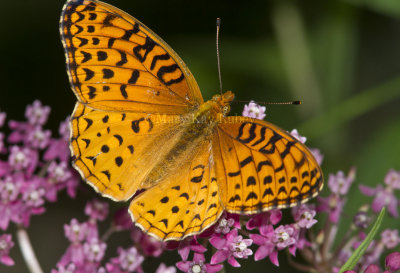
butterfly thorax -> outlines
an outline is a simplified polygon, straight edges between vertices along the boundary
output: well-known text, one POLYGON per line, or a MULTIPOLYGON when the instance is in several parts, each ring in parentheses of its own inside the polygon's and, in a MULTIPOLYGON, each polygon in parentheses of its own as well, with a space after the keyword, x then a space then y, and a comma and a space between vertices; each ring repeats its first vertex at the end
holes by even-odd
POLYGON ((232 91, 228 91, 223 94, 218 94, 213 96, 212 99, 206 102, 200 106, 198 111, 196 112, 195 117, 206 117, 211 119, 218 120, 220 117, 220 115, 225 116, 229 113, 230 109, 230 102, 234 99, 234 95, 232 91))
POLYGON ((214 95, 212 99, 204 103, 197 109, 184 116, 180 128, 180 133, 175 134, 179 137, 171 138, 168 151, 160 157, 159 163, 155 165, 151 172, 147 176, 147 177, 143 184, 146 188, 159 183, 158 182, 176 171, 176 169, 182 168, 182 166, 178 166, 176 162, 191 162, 190 157, 194 156, 199 148, 206 143, 210 141, 215 129, 225 115, 229 112, 230 108, 229 103, 233 100, 234 96, 231 91, 228 91, 221 95, 214 95))

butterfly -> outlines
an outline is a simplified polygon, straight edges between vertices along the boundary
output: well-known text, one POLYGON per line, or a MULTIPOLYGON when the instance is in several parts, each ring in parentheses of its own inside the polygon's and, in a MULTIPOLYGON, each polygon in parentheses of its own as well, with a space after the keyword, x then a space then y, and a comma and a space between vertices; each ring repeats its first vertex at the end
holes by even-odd
POLYGON ((190 235, 198 234, 215 223, 224 211, 240 214, 254 214, 276 208, 288 208, 304 202, 317 195, 323 185, 322 171, 310 151, 290 134, 274 125, 264 121, 240 116, 228 116, 230 102, 235 98, 231 91, 213 96, 211 100, 204 102, 199 88, 192 74, 177 54, 158 36, 138 20, 111 5, 95 0, 68 0, 64 6, 60 22, 60 31, 65 52, 69 81, 78 100, 71 118, 71 140, 70 144, 74 166, 89 185, 102 195, 116 201, 126 201, 132 198, 129 209, 133 222, 143 230, 159 240, 181 240, 190 235))

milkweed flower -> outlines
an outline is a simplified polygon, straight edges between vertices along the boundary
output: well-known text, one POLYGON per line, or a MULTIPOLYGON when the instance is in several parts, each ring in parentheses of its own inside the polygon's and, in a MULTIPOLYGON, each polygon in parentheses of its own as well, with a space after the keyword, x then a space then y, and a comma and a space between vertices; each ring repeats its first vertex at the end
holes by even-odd
POLYGON ((250 101, 250 103, 244 106, 244 109, 242 114, 243 116, 252 118, 259 119, 261 120, 265 118, 266 114, 265 115, 266 108, 265 106, 261 106, 255 103, 254 101, 250 101))

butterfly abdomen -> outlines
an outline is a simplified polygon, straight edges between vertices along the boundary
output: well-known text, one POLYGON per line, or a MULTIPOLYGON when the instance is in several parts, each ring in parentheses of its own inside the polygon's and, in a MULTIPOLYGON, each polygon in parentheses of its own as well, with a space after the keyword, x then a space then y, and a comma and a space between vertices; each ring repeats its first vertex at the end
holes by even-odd
POLYGON ((175 172, 178 169, 183 168, 176 162, 186 162, 190 163, 196 155, 196 151, 202 146, 202 143, 211 141, 210 137, 214 131, 218 123, 216 116, 211 107, 201 107, 196 112, 190 113, 184 116, 181 120, 182 121, 180 137, 172 139, 170 140, 175 142, 171 147, 168 152, 161 156, 158 162, 147 177, 144 183, 146 185, 155 185, 161 180, 175 172))

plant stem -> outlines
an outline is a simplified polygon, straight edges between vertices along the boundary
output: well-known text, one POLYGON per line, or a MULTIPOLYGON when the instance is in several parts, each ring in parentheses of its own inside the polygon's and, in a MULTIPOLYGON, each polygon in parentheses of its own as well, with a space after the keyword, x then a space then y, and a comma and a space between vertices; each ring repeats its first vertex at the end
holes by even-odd
POLYGON ((43 271, 41 268, 34 251, 31 244, 29 237, 26 230, 22 226, 18 226, 17 231, 17 237, 18 243, 22 253, 22 255, 28 268, 31 273, 43 273, 43 271))

